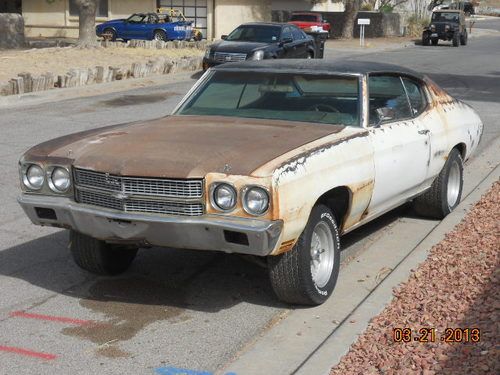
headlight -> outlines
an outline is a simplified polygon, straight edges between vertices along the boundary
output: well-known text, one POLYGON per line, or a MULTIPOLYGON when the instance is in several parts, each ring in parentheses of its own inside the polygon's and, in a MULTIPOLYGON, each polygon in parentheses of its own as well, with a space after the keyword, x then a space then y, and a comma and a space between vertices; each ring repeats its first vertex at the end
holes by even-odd
POLYGON ((205 52, 205 56, 203 57, 208 58, 210 57, 211 49, 209 48, 207 48, 205 52))
POLYGON ((51 190, 57 193, 61 193, 66 192, 69 188, 71 184, 71 179, 70 174, 68 170, 62 167, 54 167, 50 175, 49 182, 49 186, 51 190))
POLYGON ((260 50, 259 50, 255 52, 254 52, 251 58, 251 60, 260 60, 264 59, 264 51, 260 50))
POLYGON ((268 210, 269 206, 269 195, 266 189, 258 186, 250 186, 243 189, 243 197, 242 199, 243 203, 243 207, 246 212, 252 215, 259 216, 264 214, 268 210))
POLYGON ((237 194, 235 189, 230 185, 226 183, 216 183, 212 185, 211 192, 211 197, 212 205, 217 209, 223 211, 228 211, 233 210, 235 206, 237 201, 237 194))
POLYGON ((32 164, 27 168, 25 173, 23 177, 23 181, 24 185, 30 189, 37 190, 41 189, 44 183, 44 178, 45 178, 43 169, 39 165, 32 164))
POLYGON ((433 24, 431 24, 430 27, 431 29, 435 29, 435 25, 433 24))

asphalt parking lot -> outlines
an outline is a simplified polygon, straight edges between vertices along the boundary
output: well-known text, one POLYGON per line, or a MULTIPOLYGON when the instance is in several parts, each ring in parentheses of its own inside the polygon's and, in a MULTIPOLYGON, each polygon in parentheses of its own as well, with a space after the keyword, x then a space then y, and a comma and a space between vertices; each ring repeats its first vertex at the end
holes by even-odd
MULTIPOLYGON (((175 374, 178 368, 224 373, 223 369, 258 339, 260 334, 286 317, 293 308, 279 303, 274 296, 265 269, 237 255, 154 248, 141 251, 130 270, 116 278, 98 277, 85 273, 74 265, 67 248, 68 236, 66 231, 32 226, 17 204, 18 184, 17 163, 20 155, 33 144, 69 133, 129 121, 157 118, 168 114, 195 81, 195 77, 167 85, 12 109, 0 108, 0 165, 3 172, 0 177, 1 210, 0 215, 0 373, 10 374, 125 373, 150 374, 175 374)), ((396 50, 357 55, 359 59, 400 64, 427 73, 452 94, 472 105, 481 115, 486 128, 479 149, 484 149, 500 135, 500 68, 500 36, 472 39, 467 47, 453 48, 444 43, 436 47, 412 47, 396 50)), ((367 250, 375 239, 389 234, 394 223, 413 216, 409 208, 403 207, 344 237, 344 247, 351 257, 367 250)), ((488 21, 484 27, 499 29, 500 21, 488 21)), ((328 50, 328 59, 346 57, 328 50)))

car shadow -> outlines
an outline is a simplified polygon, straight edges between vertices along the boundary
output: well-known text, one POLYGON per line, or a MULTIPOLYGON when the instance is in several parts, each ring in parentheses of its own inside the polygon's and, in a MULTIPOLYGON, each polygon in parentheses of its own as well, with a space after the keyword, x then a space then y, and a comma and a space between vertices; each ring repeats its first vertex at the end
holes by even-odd
POLYGON ((200 71, 199 71, 193 74, 193 76, 192 74, 190 78, 193 79, 197 79, 201 78, 204 73, 204 71, 202 70, 200 71))

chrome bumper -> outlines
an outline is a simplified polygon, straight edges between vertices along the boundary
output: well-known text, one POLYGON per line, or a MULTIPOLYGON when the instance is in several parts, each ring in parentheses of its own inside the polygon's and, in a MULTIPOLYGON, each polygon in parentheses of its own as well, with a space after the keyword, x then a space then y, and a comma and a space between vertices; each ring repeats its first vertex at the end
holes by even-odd
POLYGON ((45 196, 30 194, 23 194, 18 197, 18 201, 32 222, 38 225, 47 225, 71 229, 88 235, 94 238, 114 243, 129 243, 144 246, 151 245, 186 249, 209 250, 264 256, 269 255, 275 248, 282 231, 283 224, 281 220, 275 221, 208 215, 196 217, 180 217, 158 216, 146 214, 131 214, 77 203, 68 198, 45 196), (55 218, 51 219, 40 213, 42 209, 51 209, 55 214, 55 218))

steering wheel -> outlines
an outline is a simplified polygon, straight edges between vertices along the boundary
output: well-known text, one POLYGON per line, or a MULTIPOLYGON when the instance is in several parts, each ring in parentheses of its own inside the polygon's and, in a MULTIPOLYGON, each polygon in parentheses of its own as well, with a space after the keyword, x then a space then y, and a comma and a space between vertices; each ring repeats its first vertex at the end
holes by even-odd
POLYGON ((319 112, 329 112, 340 113, 340 111, 336 108, 328 104, 320 103, 316 104, 315 104, 308 108, 308 110, 319 112))

